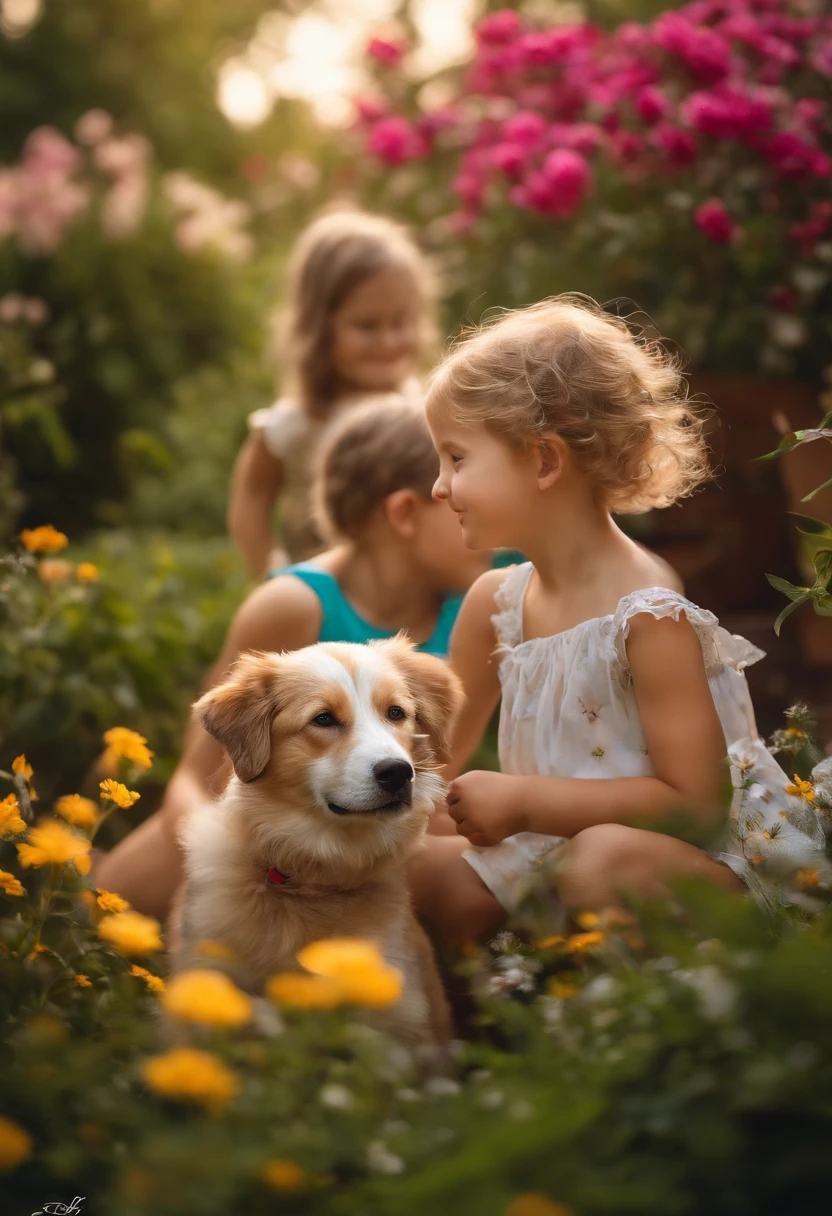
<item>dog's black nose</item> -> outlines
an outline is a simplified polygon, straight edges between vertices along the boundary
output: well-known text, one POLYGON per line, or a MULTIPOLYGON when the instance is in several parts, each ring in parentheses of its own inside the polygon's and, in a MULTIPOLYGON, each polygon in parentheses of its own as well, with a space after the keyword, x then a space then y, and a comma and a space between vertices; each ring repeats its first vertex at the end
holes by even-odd
POLYGON ((380 761, 373 766, 373 774, 379 786, 390 794, 395 794, 402 790, 412 779, 414 774, 412 766, 405 760, 396 759, 380 761))

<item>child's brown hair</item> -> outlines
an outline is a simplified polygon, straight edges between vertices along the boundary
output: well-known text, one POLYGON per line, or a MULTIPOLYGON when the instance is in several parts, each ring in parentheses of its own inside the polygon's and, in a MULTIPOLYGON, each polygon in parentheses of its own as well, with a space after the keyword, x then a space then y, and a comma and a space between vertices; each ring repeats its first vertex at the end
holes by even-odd
POLYGON ((431 439, 422 405, 407 401, 396 394, 350 409, 328 434, 317 455, 313 492, 315 522, 322 535, 331 543, 358 536, 376 509, 391 493, 410 488, 428 501, 439 472, 438 458, 431 439))
POLYGON ((337 382, 331 359, 331 318, 348 294, 365 280, 390 267, 402 268, 412 275, 415 295, 419 306, 419 349, 424 353, 435 343, 435 281, 428 263, 404 227, 389 218, 341 208, 318 217, 300 236, 290 261, 286 304, 282 320, 283 363, 287 370, 287 386, 311 415, 324 418, 337 393, 337 382))
POLYGON ((428 394, 428 405, 447 408, 457 421, 482 423, 509 442, 523 444, 551 431, 566 441, 586 473, 595 480, 610 510, 624 514, 666 506, 693 492, 709 475, 703 412, 689 397, 679 358, 672 355, 659 340, 647 340, 624 320, 606 313, 589 298, 569 293, 502 316, 462 339, 433 373, 428 394))

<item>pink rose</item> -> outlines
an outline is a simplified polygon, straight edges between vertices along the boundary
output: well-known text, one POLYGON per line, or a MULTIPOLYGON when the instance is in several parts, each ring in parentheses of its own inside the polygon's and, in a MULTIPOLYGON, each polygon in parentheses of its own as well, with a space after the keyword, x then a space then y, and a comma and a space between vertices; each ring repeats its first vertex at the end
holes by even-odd
POLYGON ((642 120, 648 125, 653 125, 666 116, 670 112, 671 106, 665 94, 658 88, 650 84, 640 89, 635 100, 635 109, 642 120))
POLYGON ((712 91, 701 91, 692 93, 682 107, 683 116, 689 124, 697 130, 716 138, 743 140, 748 140, 760 131, 769 130, 773 121, 773 107, 768 95, 762 90, 744 93, 739 90, 726 87, 718 87, 712 91))
POLYGON ((733 240, 738 231, 738 226, 723 203, 719 200, 712 198, 701 203, 694 211, 694 218, 695 222, 702 232, 712 241, 719 244, 727 244, 733 240))
POLYGON ((482 20, 476 27, 476 33, 477 41, 482 45, 502 45, 512 40, 520 29, 520 18, 514 10, 504 9, 491 14, 482 20))
POLYGON ((372 37, 367 46, 367 55, 383 66, 392 68, 398 65, 406 51, 406 44, 401 41, 372 37))
POLYGON ((539 141, 546 129, 546 122, 541 115, 533 111, 521 111, 508 120, 503 126, 503 137, 506 141, 520 144, 526 147, 531 147, 539 141))
POLYGON ((697 158, 697 146, 689 132, 669 123, 663 123, 653 129, 652 140, 659 149, 664 152, 671 165, 677 168, 685 167, 694 163, 697 158))
POLYGON ((667 12, 660 16, 653 26, 653 34, 656 44, 680 59, 695 77, 708 81, 718 81, 728 75, 731 68, 731 57, 727 42, 715 32, 707 27, 693 25, 679 13, 667 12))
POLYGON ((80 167, 81 157, 77 149, 57 130, 48 126, 42 126, 32 131, 25 141, 21 162, 22 169, 28 174, 39 177, 48 176, 67 177, 80 167))
POLYGON ((495 166, 507 176, 512 177, 518 176, 525 166, 527 153, 525 148, 521 144, 504 142, 496 145, 492 151, 492 159, 495 166))
POLYGON ((110 114, 99 108, 86 111, 78 120, 74 129, 75 138, 82 144, 89 146, 94 146, 110 135, 113 125, 113 120, 110 114))
POLYGON ((555 123, 550 126, 548 132, 548 142, 553 146, 567 148, 585 155, 590 155, 596 151, 603 141, 603 133, 600 127, 595 124, 584 122, 576 123, 555 123))
POLYGON ((416 158, 423 153, 423 142, 413 127, 401 116, 392 116, 380 120, 372 130, 368 144, 369 150, 381 160, 390 165, 399 165, 416 158))
POLYGON ((540 174, 535 174, 528 184, 533 196, 533 206, 555 216, 567 217, 573 215, 591 187, 592 177, 588 163, 580 154, 568 149, 557 149, 546 156, 540 174))
POLYGON ((386 112, 386 108, 385 103, 373 98, 368 97, 364 98, 356 98, 354 102, 357 116, 360 122, 365 123, 374 123, 384 116, 386 112))
POLYGON ((832 171, 832 163, 827 155, 792 131, 784 131, 776 134, 763 145, 763 152, 767 158, 784 177, 799 179, 812 176, 827 177, 832 171))

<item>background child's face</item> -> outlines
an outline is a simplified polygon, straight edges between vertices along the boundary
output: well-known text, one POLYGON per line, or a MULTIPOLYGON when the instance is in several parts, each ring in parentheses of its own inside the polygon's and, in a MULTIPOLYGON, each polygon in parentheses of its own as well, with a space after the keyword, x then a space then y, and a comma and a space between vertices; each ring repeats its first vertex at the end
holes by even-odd
POLYGON ((490 567, 491 551, 473 551, 465 545, 458 520, 445 502, 423 501, 420 506, 420 516, 416 542, 416 554, 431 583, 439 590, 451 593, 464 593, 476 579, 490 567))
POLYGON ((366 279, 350 292, 332 317, 332 365, 343 387, 369 392, 393 392, 412 371, 418 352, 419 310, 419 290, 412 276, 406 269, 388 268, 366 279))
POLYGON ((482 424, 463 425, 453 421, 444 409, 433 409, 428 411, 428 423, 440 461, 440 473, 433 491, 434 499, 449 504, 459 521, 465 545, 473 549, 522 548, 522 536, 534 514, 536 482, 533 460, 530 455, 516 451, 505 441, 495 436, 482 424))

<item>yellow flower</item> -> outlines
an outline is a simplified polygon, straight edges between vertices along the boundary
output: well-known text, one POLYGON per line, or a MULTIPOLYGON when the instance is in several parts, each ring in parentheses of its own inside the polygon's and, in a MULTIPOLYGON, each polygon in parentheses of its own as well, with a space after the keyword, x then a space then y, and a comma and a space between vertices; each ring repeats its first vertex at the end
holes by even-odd
POLYGON ((573 935, 568 938, 565 947, 567 953, 575 953, 584 951, 602 943, 605 939, 605 935, 603 931, 597 930, 573 935))
POLYGON ((565 940, 562 936, 556 935, 551 935, 542 939, 535 944, 535 949, 547 949, 564 944, 565 940))
POLYGON ((114 727, 104 733, 104 740, 107 745, 107 749, 104 754, 105 763, 111 763, 121 758, 126 759, 137 767, 145 770, 152 768, 152 758, 154 754, 147 746, 147 740, 138 733, 123 727, 114 727))
POLYGON ((48 948, 39 942, 36 942, 27 957, 29 959, 36 959, 40 954, 49 953, 48 948))
POLYGON ((26 759, 25 754, 21 754, 14 759, 12 763, 12 771, 17 775, 22 775, 27 783, 30 781, 33 775, 33 769, 26 759))
POLYGON ((50 864, 63 865, 73 861, 80 873, 86 874, 90 867, 90 841, 75 834, 64 824, 56 820, 40 821, 40 823, 29 830, 26 842, 16 844, 21 865, 26 866, 41 867, 50 864))
POLYGON ((793 726, 787 728, 785 733, 789 736, 796 738, 803 738, 803 731, 793 726))
POLYGON ((69 543, 66 535, 60 532, 51 525, 43 525, 32 529, 26 529, 20 535, 20 539, 27 550, 33 553, 50 553, 57 552, 65 548, 69 543))
POLYGON ((60 797, 55 804, 55 811, 63 818, 75 827, 88 828, 93 827, 97 821, 100 813, 98 805, 91 800, 75 793, 60 797))
POLYGON ((108 778, 100 783, 100 789, 103 797, 113 802, 122 809, 126 809, 132 806, 141 796, 138 792, 128 790, 123 784, 108 778))
POLYGON ((590 912, 585 912, 577 915, 575 919, 580 928, 584 930, 590 930, 598 928, 601 923, 600 918, 597 914, 590 912))
POLYGON ((124 912, 131 909, 130 903, 117 894, 101 889, 97 889, 96 894, 96 903, 105 912, 114 914, 124 912))
POLYGON ((133 964, 130 968, 130 974, 138 978, 144 979, 149 990, 155 992, 161 992, 165 991, 165 983, 160 977, 151 973, 144 968, 133 964))
POLYGON ((331 1009, 340 1004, 344 998, 343 986, 337 981, 325 977, 295 973, 281 973, 270 977, 266 985, 266 994, 273 1002, 292 1007, 310 1009, 331 1009))
POLYGON ((266 1163, 261 1172, 262 1178, 269 1187, 278 1192, 296 1192, 304 1188, 306 1180, 305 1172, 295 1163, 287 1159, 272 1159, 266 1163))
POLYGON ((6 871, 0 870, 0 888, 9 896, 24 896, 25 890, 17 877, 6 871))
POLYGON ((176 975, 169 983, 161 1004, 169 1014, 180 1019, 214 1026, 233 1027, 239 1026, 251 1020, 253 1009, 251 1000, 224 973, 203 969, 196 969, 176 975))
POLYGON ((79 987, 88 988, 92 987, 92 983, 86 975, 82 974, 76 974, 74 977, 74 981, 79 987))
POLYGON ((25 831, 27 825, 20 815, 18 799, 15 794, 8 794, 0 803, 0 838, 7 839, 12 836, 17 835, 25 831))
POLYGON ((553 1200, 544 1194, 535 1192, 526 1192, 515 1196, 508 1204, 504 1210, 504 1216, 574 1216, 573 1210, 561 1203, 553 1200))
POLYGON ((796 873, 796 878, 798 883, 801 887, 808 888, 817 886, 819 882, 819 873, 818 868, 806 868, 798 869, 796 873))
POLYGON ((811 782, 801 780, 797 774, 794 774, 794 783, 787 786, 785 791, 788 795, 795 796, 801 796, 810 804, 814 804, 815 798, 815 792, 811 782))
POLYGON ((403 986, 403 978, 401 972, 387 964, 377 945, 369 940, 350 938, 332 938, 313 942, 298 953, 298 961, 309 971, 336 981, 342 988, 344 1001, 371 1007, 387 1007, 400 999, 403 986))
POLYGON ((547 986, 547 992, 550 997, 561 1000, 565 1000, 570 999, 575 996, 578 990, 577 985, 559 977, 553 977, 549 982, 547 986))
POLYGON ((46 583, 57 583, 66 582, 70 577, 74 569, 70 562, 59 559, 43 559, 39 564, 38 570, 39 578, 46 583))
POLYGON ((90 562, 80 562, 76 568, 76 577, 81 582, 92 582, 98 580, 98 569, 96 565, 90 562))
POLYGON ((32 1138, 25 1130, 12 1120, 0 1115, 0 1173, 10 1173, 31 1155, 32 1149, 32 1138))
POLYGON ((97 930, 100 937, 109 942, 123 954, 130 955, 150 953, 162 949, 159 921, 131 910, 106 916, 101 920, 97 930))
POLYGON ((143 1067, 143 1074, 146 1081, 153 1090, 165 1097, 195 1102, 210 1108, 220 1107, 237 1093, 238 1083, 233 1073, 217 1058, 207 1052, 183 1047, 149 1059, 143 1067))

